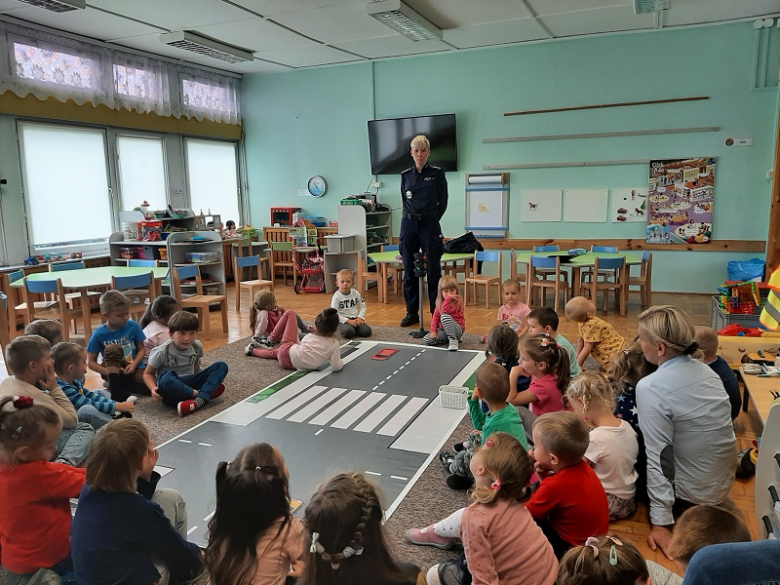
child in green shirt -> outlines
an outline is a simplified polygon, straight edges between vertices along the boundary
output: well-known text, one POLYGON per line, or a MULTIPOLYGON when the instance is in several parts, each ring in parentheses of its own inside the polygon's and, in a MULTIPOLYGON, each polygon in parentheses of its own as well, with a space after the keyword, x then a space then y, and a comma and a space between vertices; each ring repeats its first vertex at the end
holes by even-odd
POLYGON ((445 450, 438 456, 450 475, 446 478, 447 485, 453 489, 468 489, 474 481, 469 467, 469 463, 473 454, 491 434, 500 431, 512 435, 527 449, 526 437, 522 422, 514 406, 507 402, 509 391, 509 375, 506 369, 494 362, 486 362, 479 367, 476 373, 476 384, 468 403, 472 424, 475 430, 465 442, 454 445, 455 454, 445 450), (488 407, 488 412, 484 413, 480 406, 480 398, 488 407))

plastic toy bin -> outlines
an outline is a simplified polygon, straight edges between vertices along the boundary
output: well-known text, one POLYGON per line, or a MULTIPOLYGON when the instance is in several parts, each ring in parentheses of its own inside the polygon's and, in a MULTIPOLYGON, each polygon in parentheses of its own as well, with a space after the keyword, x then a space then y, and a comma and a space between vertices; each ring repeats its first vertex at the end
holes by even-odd
POLYGON ((439 389, 440 406, 447 408, 460 409, 466 409, 469 389, 465 387, 442 385, 439 389))
POLYGON ((717 331, 731 324, 738 324, 747 328, 758 327, 761 307, 756 307, 754 314, 741 314, 724 312, 719 303, 719 296, 715 295, 712 299, 711 328, 717 331))
POLYGON ((184 255, 190 263, 204 263, 217 262, 219 258, 219 252, 189 252, 184 255))

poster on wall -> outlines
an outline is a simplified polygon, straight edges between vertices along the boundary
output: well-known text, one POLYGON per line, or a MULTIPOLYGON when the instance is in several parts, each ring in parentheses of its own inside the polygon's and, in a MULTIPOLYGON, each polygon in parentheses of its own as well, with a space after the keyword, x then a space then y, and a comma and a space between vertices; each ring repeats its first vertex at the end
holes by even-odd
POLYGON ((562 215, 562 190, 521 190, 521 217, 523 222, 560 222, 562 215))
POLYGON ((688 159, 656 160, 650 162, 647 204, 647 222, 646 243, 651 244, 704 244, 710 242, 712 237, 712 216, 714 195, 715 157, 704 157, 688 159))
POLYGON ((630 189, 611 189, 611 204, 610 213, 612 222, 640 222, 645 223, 647 220, 647 187, 630 189))

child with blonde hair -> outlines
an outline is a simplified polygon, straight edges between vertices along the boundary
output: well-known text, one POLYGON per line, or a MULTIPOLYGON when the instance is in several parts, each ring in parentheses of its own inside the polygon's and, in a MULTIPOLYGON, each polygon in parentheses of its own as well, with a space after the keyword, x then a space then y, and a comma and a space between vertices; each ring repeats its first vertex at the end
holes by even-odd
POLYGON ((519 363, 510 374, 510 393, 507 401, 516 406, 530 406, 531 413, 538 415, 567 409, 562 400, 570 379, 568 357, 566 351, 548 334, 537 334, 527 335, 520 340, 520 354, 519 363), (532 376, 527 390, 517 392, 516 378, 522 375, 532 376))
MULTIPOLYGON (((515 332, 518 337, 521 337, 528 332, 528 323, 526 319, 531 309, 526 304, 522 302, 520 292, 520 285, 516 280, 508 279, 501 283, 503 295, 504 304, 499 307, 497 313, 497 320, 502 324, 508 326, 515 332)), ((482 343, 486 342, 487 336, 483 336, 479 339, 482 343)))
POLYGON ((339 474, 318 487, 305 509, 303 522, 305 527, 304 567, 297 585, 412 585, 419 583, 420 569, 409 563, 400 563, 395 560, 387 543, 383 527, 384 511, 378 490, 363 474, 355 472, 339 474))
POLYGON ((707 365, 720 377, 728 396, 731 407, 731 416, 732 420, 736 419, 739 414, 742 404, 739 385, 736 375, 727 362, 717 354, 719 345, 717 332, 712 328, 698 326, 696 329, 695 339, 698 343, 703 355, 700 360, 707 365))
POLYGON ((85 470, 48 462, 54 454, 62 426, 58 412, 30 396, 0 397, 0 565, 6 569, 6 582, 23 582, 24 576, 43 577, 37 571, 49 569, 61 577, 72 571, 69 536, 71 521, 69 498, 77 497, 85 481, 85 470))
POLYGON ((607 368, 610 360, 614 354, 621 350, 625 344, 625 340, 610 324, 596 316, 596 307, 591 301, 581 296, 570 299, 565 306, 565 316, 570 320, 578 323, 579 336, 576 347, 578 365, 582 368, 586 359, 590 354, 597 361, 602 368, 607 368))
POLYGON ((465 329, 465 319, 463 309, 463 303, 459 293, 458 282, 454 277, 447 275, 439 279, 435 310, 432 316, 430 330, 423 338, 423 344, 428 346, 448 344, 448 350, 453 351, 458 351, 459 343, 465 329))
POLYGON ((573 411, 583 419, 590 428, 590 442, 584 458, 595 472, 605 490, 609 507, 609 521, 625 518, 634 512, 635 506, 636 484, 638 476, 635 469, 638 453, 638 445, 636 433, 626 421, 617 418, 614 414, 616 398, 616 384, 597 372, 584 372, 573 379, 566 393, 566 398, 573 411))
POLYGON ((300 520, 292 516, 290 509, 289 483, 289 471, 281 454, 276 448, 266 443, 259 443, 241 449, 233 461, 219 463, 216 475, 217 500, 215 513, 209 523, 209 544, 205 554, 205 562, 212 583, 259 585, 283 585, 287 576, 298 576, 303 552, 303 527, 300 520))
POLYGON ((342 338, 349 339, 356 337, 371 337, 371 328, 365 323, 366 309, 366 303, 360 292, 353 288, 354 279, 352 271, 347 269, 337 271, 336 278, 337 289, 332 296, 331 307, 339 311, 339 328, 342 338))
POLYGON ((639 550, 628 542, 624 542, 613 536, 605 536, 595 537, 591 536, 581 545, 571 548, 561 560, 557 583, 559 585, 643 585, 656 584, 655 578, 651 581, 647 566, 639 550))
MULTIPOLYGON (((265 289, 257 292, 250 308, 250 326, 253 332, 252 340, 245 349, 245 355, 260 357, 252 350, 259 349, 272 349, 279 344, 268 339, 286 310, 278 306, 274 292, 270 290, 265 289)), ((313 330, 308 328, 297 314, 295 315, 298 330, 303 334, 313 330)))
POLYGON ((39 335, 48 341, 52 347, 57 344, 63 341, 63 325, 59 320, 49 319, 40 319, 30 322, 25 328, 24 335, 39 335))
POLYGON ((475 487, 471 494, 472 504, 461 511, 459 534, 464 547, 466 566, 458 559, 450 559, 430 568, 426 577, 428 585, 460 585, 467 570, 474 583, 500 583, 508 585, 553 585, 558 564, 550 544, 525 507, 531 491, 527 484, 533 472, 533 465, 524 447, 508 433, 498 432, 492 435, 472 458, 470 464, 475 480, 475 487), (522 541, 522 547, 515 546, 522 541))
POLYGON ((650 521, 652 526, 647 542, 653 550, 660 548, 667 556, 675 515, 694 504, 719 504, 725 500, 733 483, 736 463, 736 441, 730 416, 730 405, 723 385, 717 374, 698 360, 698 343, 694 340, 695 329, 689 317, 678 307, 663 305, 647 309, 639 317, 638 333, 639 343, 647 361, 658 366, 656 371, 640 380, 637 385, 637 404, 647 455, 647 489, 650 500, 650 521))

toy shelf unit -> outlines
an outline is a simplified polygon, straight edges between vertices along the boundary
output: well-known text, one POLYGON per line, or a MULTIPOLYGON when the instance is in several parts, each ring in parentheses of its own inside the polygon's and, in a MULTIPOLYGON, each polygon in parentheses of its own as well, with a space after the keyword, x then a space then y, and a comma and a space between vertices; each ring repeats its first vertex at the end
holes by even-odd
POLYGON ((166 240, 171 233, 193 230, 195 225, 195 214, 190 210, 163 210, 152 212, 154 219, 148 219, 139 211, 121 211, 119 216, 123 231, 113 233, 109 238, 111 265, 126 265, 130 259, 157 260, 162 266, 167 263, 167 244, 166 240))
MULTIPOLYGON (((223 253, 223 241, 218 231, 185 231, 171 234, 167 240, 168 263, 172 266, 177 265, 198 264, 200 268, 204 294, 225 294, 225 284, 226 280, 223 253)), ((182 284, 182 295, 195 295, 195 283, 188 284, 185 280, 182 284)))
POLYGON ((221 216, 218 214, 203 214, 202 212, 195 216, 194 229, 196 231, 215 231, 221 233, 222 227, 221 216))
POLYGON ((368 211, 361 205, 339 205, 337 213, 339 234, 345 234, 354 235, 354 250, 358 251, 363 250, 367 253, 379 251, 381 247, 392 243, 392 211, 368 211))

